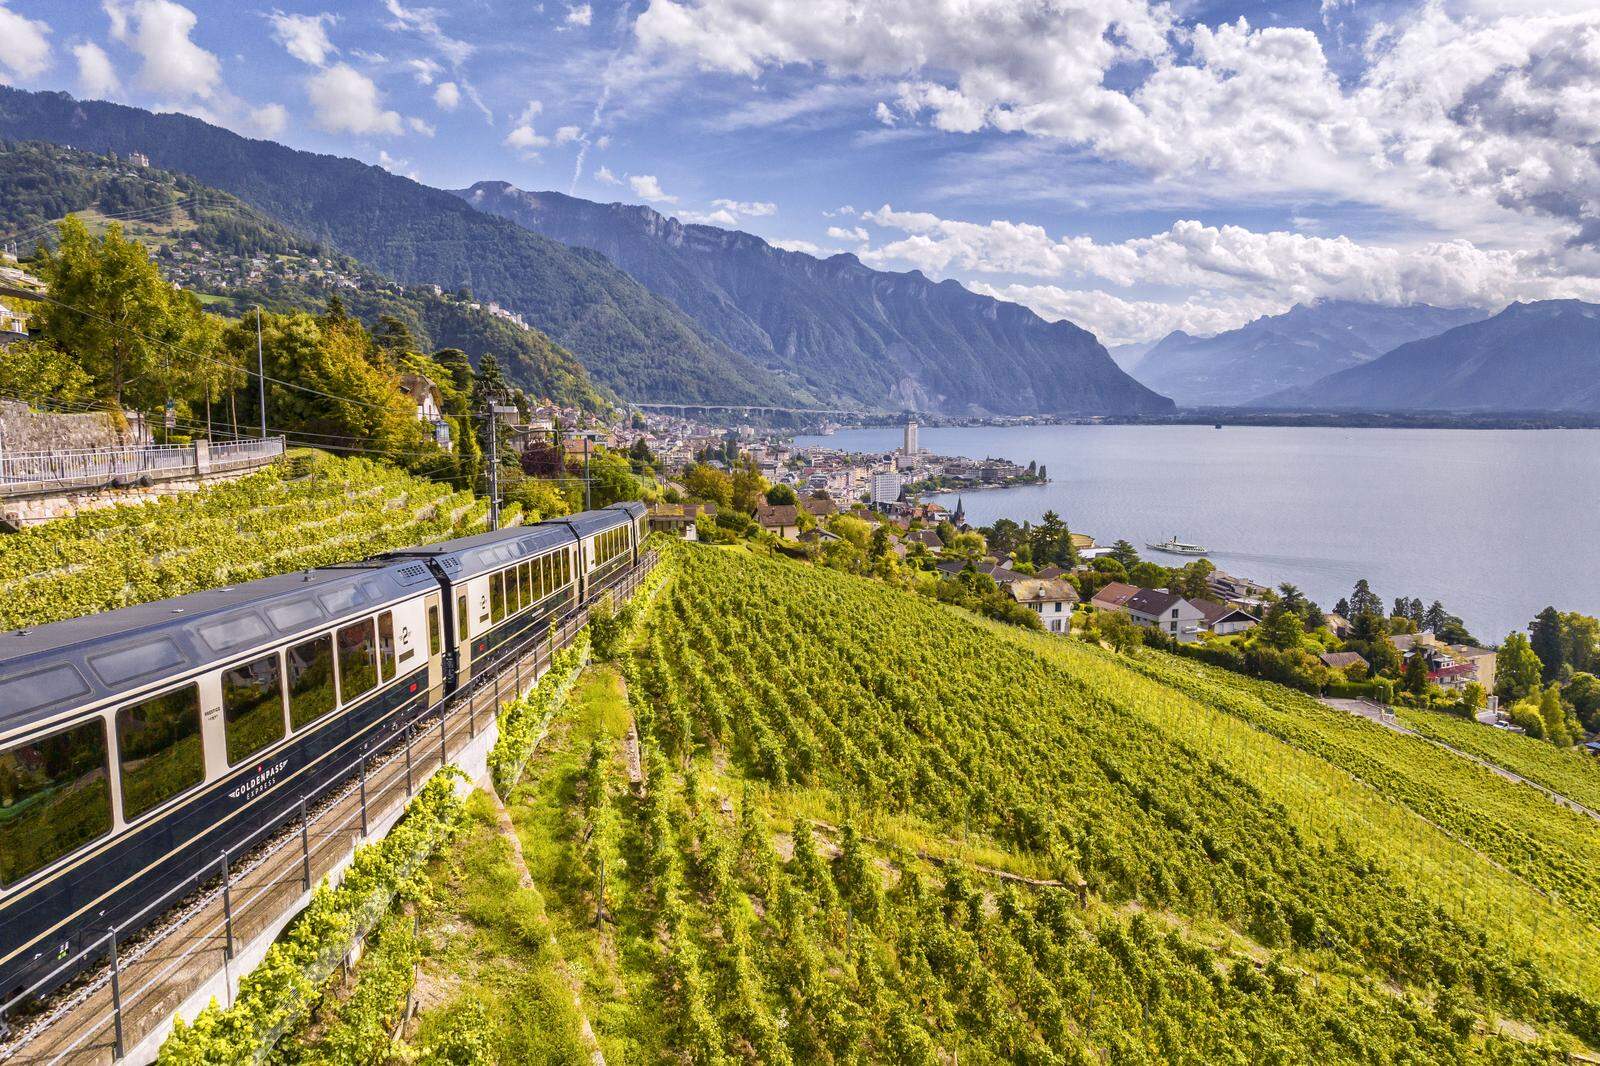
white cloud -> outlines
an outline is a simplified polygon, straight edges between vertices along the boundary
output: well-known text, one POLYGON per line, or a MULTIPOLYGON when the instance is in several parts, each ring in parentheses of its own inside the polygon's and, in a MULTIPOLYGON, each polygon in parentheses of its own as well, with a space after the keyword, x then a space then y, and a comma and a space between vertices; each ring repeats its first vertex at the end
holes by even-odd
POLYGON ((534 158, 537 154, 537 150, 550 144, 549 138, 537 133, 531 124, 524 123, 514 127, 504 139, 502 144, 516 151, 525 158, 534 158))
POLYGON ((655 175, 630 175, 628 179, 629 184, 635 194, 644 200, 655 203, 677 203, 677 197, 668 195, 661 187, 655 175))
POLYGON ((772 246, 786 251, 797 252, 820 257, 831 254, 826 250, 812 242, 799 239, 780 239, 767 242, 772 246))
POLYGON ((425 86, 431 86, 443 69, 440 64, 429 58, 424 57, 410 59, 405 62, 405 67, 410 70, 418 85, 425 86))
POLYGON ((1068 320, 1091 331, 1107 346, 1159 338, 1180 329, 1198 336, 1207 336, 1238 327, 1265 314, 1278 314, 1288 309, 1292 302, 1240 299, 1218 301, 1189 299, 1173 303, 1150 300, 1130 300, 1105 291, 1066 289, 1058 286, 1011 284, 999 287, 980 282, 968 286, 975 292, 1026 306, 1050 321, 1068 320))
MULTIPOLYGON (((777 204, 769 202, 744 202, 726 198, 719 198, 712 201, 711 210, 706 212, 687 210, 677 213, 681 221, 715 226, 732 227, 739 225, 743 219, 751 217, 767 217, 777 214, 777 204)), ((667 198, 669 202, 676 198, 667 198)))
POLYGON ((617 185, 623 184, 607 166, 601 165, 595 172, 595 178, 604 184, 617 185))
POLYGON ((436 133, 436 127, 420 117, 407 117, 406 122, 407 126, 414 132, 425 137, 433 137, 436 133))
POLYGON ((307 82, 307 89, 316 124, 329 133, 346 132, 361 135, 399 135, 403 128, 402 118, 397 111, 384 109, 381 94, 373 80, 346 64, 340 62, 310 77, 307 82))
POLYGON ((1297 27, 1191 23, 1180 17, 1188 5, 1132 0, 874 0, 817 0, 803 5, 745 0, 652 0, 635 22, 636 39, 647 60, 669 52, 703 68, 752 78, 770 69, 810 66, 835 85, 898 83, 894 97, 874 109, 879 122, 918 122, 952 134, 994 129, 1090 149, 1097 159, 1131 164, 1150 180, 1240 199, 1369 203, 1457 235, 1481 238, 1515 228, 1538 239, 1572 236, 1600 240, 1600 6, 1583 0, 1425 2, 1371 26, 1365 69, 1339 76, 1314 31, 1297 27))
POLYGON ((87 97, 106 97, 118 92, 121 86, 111 59, 100 46, 92 42, 83 42, 73 46, 71 50, 77 62, 79 87, 87 97))
POLYGON ((529 125, 543 110, 543 105, 541 101, 536 99, 531 99, 517 116, 511 120, 513 125, 529 125))
POLYGON ((611 143, 611 137, 608 135, 601 135, 594 143, 597 148, 601 150, 605 150, 609 148, 611 143))
POLYGON ((265 137, 275 137, 287 128, 289 116, 285 107, 277 103, 270 103, 251 110, 249 114, 250 125, 253 130, 265 137))
POLYGON ((459 87, 453 81, 447 81, 439 84, 434 91, 433 98, 436 106, 445 111, 450 112, 455 111, 461 102, 461 95, 459 87))
POLYGON ((558 128, 555 135, 555 143, 559 145, 569 143, 578 140, 581 135, 581 129, 577 126, 573 125, 569 125, 558 128))
POLYGON ((429 44, 453 66, 457 67, 473 54, 475 47, 470 43, 450 36, 443 31, 437 19, 446 12, 440 9, 425 7, 407 8, 397 0, 385 0, 385 8, 393 18, 388 27, 393 30, 414 32, 429 44))
POLYGON ((894 126, 898 123, 898 118, 891 107, 885 102, 879 101, 876 105, 874 113, 875 117, 882 125, 889 126, 894 126))
POLYGON ((220 87, 221 70, 218 58, 189 39, 197 21, 193 11, 171 0, 135 0, 131 3, 106 0, 104 7, 111 21, 113 37, 140 56, 142 63, 138 79, 140 86, 152 92, 172 95, 176 98, 211 98, 220 87))
POLYGON ((564 20, 567 25, 585 27, 589 26, 592 21, 592 9, 589 3, 569 6, 564 20))
POLYGON ((737 215, 756 217, 762 217, 774 215, 777 211, 777 204, 770 202, 745 202, 728 199, 717 199, 712 202, 714 207, 730 211, 737 215))
POLYGON ((327 28, 336 20, 336 16, 330 13, 311 15, 292 14, 274 10, 269 16, 274 35, 292 57, 315 67, 325 66, 328 56, 339 52, 327 36, 327 28))
POLYGON ((870 235, 864 228, 859 226, 848 229, 836 226, 829 226, 826 231, 828 236, 835 240, 847 242, 864 243, 870 241, 870 235))
MULTIPOLYGON (((41 20, 30 19, 11 10, 0 0, 0 62, 13 76, 28 79, 43 73, 51 65, 51 49, 47 38, 51 31, 49 25, 41 20)), ((80 58, 80 80, 83 62, 80 58)))
POLYGON ((395 174, 415 180, 420 180, 419 174, 411 165, 409 160, 394 158, 385 151, 380 150, 378 161, 379 166, 395 174))

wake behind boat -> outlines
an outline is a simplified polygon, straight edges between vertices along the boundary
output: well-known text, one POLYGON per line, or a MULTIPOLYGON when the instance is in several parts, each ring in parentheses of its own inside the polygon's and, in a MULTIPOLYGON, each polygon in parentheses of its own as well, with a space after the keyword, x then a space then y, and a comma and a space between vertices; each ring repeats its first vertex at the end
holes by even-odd
POLYGON ((1147 543, 1147 548, 1170 554, 1189 556, 1204 556, 1208 554, 1208 550, 1203 546, 1178 540, 1175 533, 1169 540, 1158 543, 1147 543))

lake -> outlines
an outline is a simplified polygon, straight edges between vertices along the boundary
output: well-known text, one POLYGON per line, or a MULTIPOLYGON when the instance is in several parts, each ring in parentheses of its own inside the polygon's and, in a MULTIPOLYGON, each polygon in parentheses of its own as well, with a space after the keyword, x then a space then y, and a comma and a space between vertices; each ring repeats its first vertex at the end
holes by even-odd
MULTIPOLYGON (((1075 425, 996 428, 922 428, 919 444, 935 454, 1034 460, 1047 466, 1051 484, 965 493, 968 521, 985 526, 1000 517, 1036 521, 1049 508, 1103 545, 1125 537, 1151 558, 1175 566, 1186 560, 1144 550, 1144 544, 1177 537, 1208 546, 1218 568, 1268 584, 1293 582, 1327 610, 1363 576, 1387 606, 1397 595, 1442 601, 1479 639, 1497 643, 1547 605, 1600 615, 1600 430, 1474 430, 1075 425)), ((886 451, 900 446, 900 428, 849 430, 796 441, 855 451, 886 451)), ((933 497, 953 509, 955 497, 933 497)))

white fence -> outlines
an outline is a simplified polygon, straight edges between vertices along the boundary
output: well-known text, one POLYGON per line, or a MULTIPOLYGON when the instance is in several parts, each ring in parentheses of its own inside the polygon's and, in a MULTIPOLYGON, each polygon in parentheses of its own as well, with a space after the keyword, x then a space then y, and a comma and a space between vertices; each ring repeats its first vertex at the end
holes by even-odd
POLYGON ((34 495, 65 489, 130 485, 148 481, 173 480, 264 465, 284 455, 285 439, 280 437, 242 439, 223 443, 199 441, 189 445, 152 446, 76 451, 0 453, 0 497, 34 495))

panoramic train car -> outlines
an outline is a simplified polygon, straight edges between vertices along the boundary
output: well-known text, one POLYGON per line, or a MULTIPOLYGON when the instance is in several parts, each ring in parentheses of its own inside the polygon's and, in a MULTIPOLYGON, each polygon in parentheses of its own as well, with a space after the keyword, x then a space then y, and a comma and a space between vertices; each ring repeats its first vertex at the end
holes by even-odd
POLYGON ((295 573, 5 634, 0 640, 0 1002, 47 977, 66 978, 51 971, 117 926, 125 936, 147 920, 140 912, 267 826, 318 794, 442 690, 441 587, 425 566, 375 562, 295 573))
POLYGON ((637 501, 628 501, 611 505, 608 509, 622 510, 627 513, 633 526, 632 537, 632 558, 634 563, 638 562, 645 540, 648 535, 648 510, 644 503, 637 501))
POLYGON ((413 560, 427 565, 446 592, 445 629, 446 637, 445 690, 450 693, 478 674, 495 659, 496 650, 547 629, 551 619, 558 619, 578 604, 579 566, 576 535, 564 521, 503 529, 395 553, 383 557, 392 560, 413 560))
POLYGON ((295 573, 0 635, 0 1004, 26 990, 49 991, 87 963, 85 953, 114 926, 124 938, 161 913, 151 905, 218 865, 221 852, 241 847, 355 770, 366 753, 386 747, 406 721, 452 694, 509 648, 536 637, 635 562, 643 536, 644 506, 625 504, 534 525, 489 532, 348 564, 295 573))

